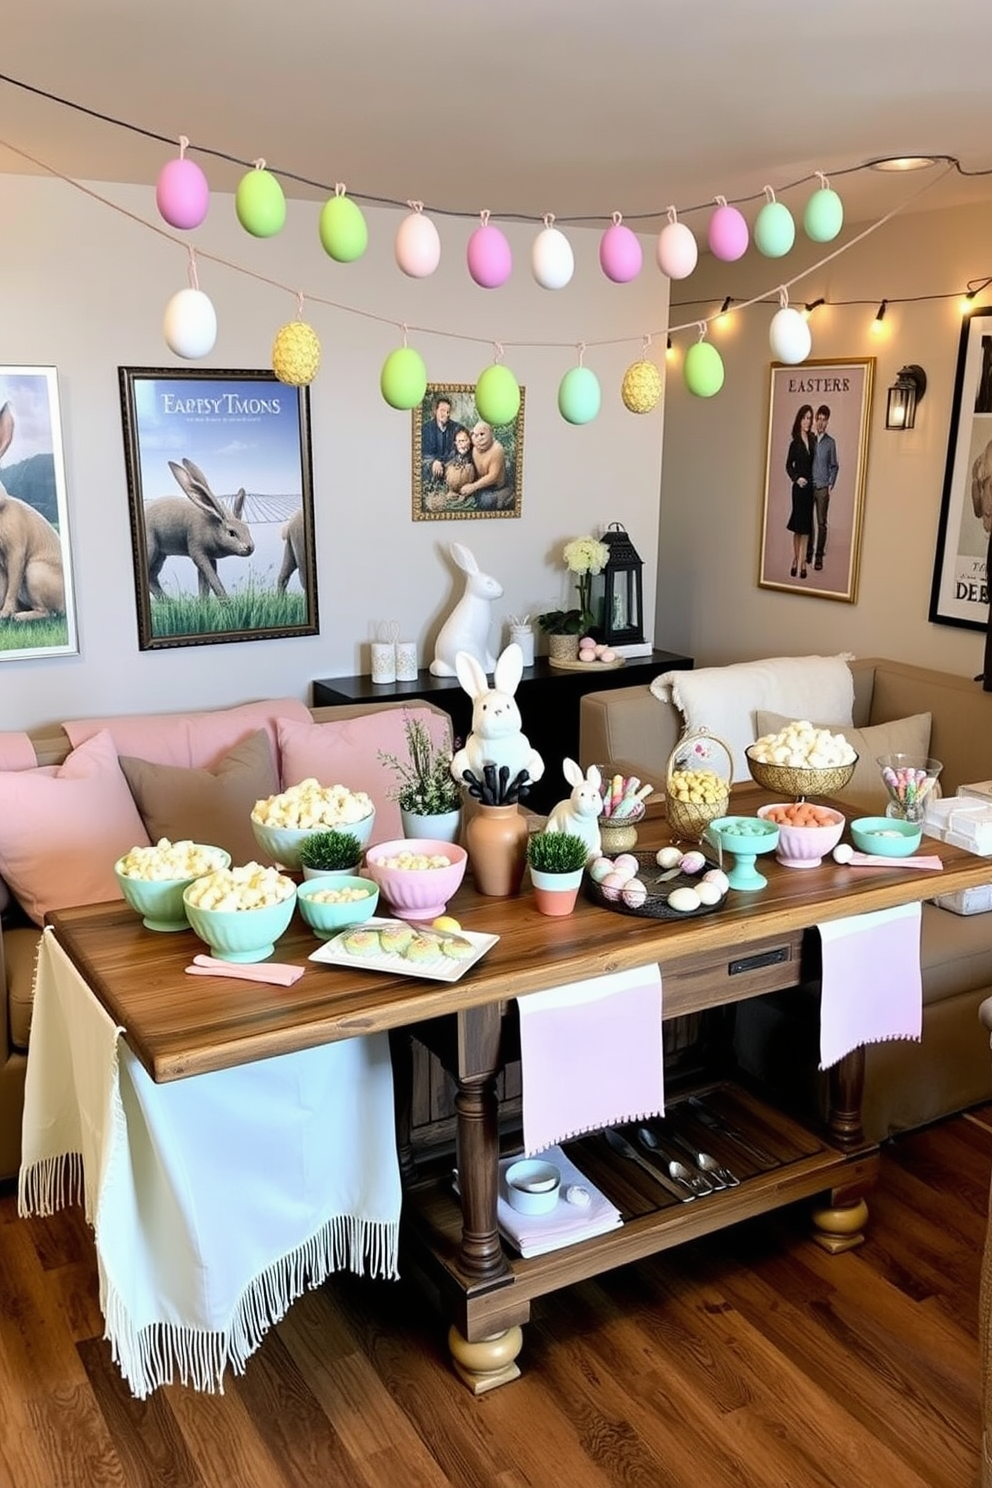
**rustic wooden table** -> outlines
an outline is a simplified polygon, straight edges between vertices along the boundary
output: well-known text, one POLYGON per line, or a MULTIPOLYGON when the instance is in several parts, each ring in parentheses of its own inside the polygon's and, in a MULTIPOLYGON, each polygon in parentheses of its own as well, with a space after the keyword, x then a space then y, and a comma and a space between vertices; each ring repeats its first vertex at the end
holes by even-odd
MULTIPOLYGON (((308 973, 289 989, 241 981, 187 977, 182 970, 201 946, 192 933, 154 934, 123 903, 70 909, 49 916, 59 942, 155 1080, 168 1081, 378 1030, 391 1031, 395 1056, 416 1035, 442 1055, 456 1079, 460 1205, 452 1193, 450 1157, 439 1171, 416 1170, 401 1122, 400 1147, 406 1185, 404 1231, 409 1263, 422 1273, 450 1322, 449 1340, 456 1368, 477 1393, 516 1376, 515 1358, 533 1298, 564 1285, 801 1198, 825 1195, 815 1218, 819 1240, 831 1251, 859 1243, 867 1211, 862 1198, 877 1170, 877 1148, 864 1144, 859 1120, 864 1055, 852 1053, 831 1071, 832 1108, 826 1132, 812 1132, 727 1082, 706 1097, 775 1154, 775 1167, 755 1167, 738 1186, 687 1206, 669 1198, 629 1165, 621 1172, 597 1137, 581 1145, 582 1167, 622 1210, 623 1227, 560 1251, 525 1259, 506 1254, 496 1224, 499 1135, 495 1087, 512 1035, 514 997, 571 981, 656 962, 662 966, 666 1020, 798 985, 804 933, 819 922, 916 901, 987 881, 988 862, 928 838, 925 846, 944 861, 942 873, 893 868, 855 869, 831 863, 799 873, 762 858, 768 888, 753 894, 732 893, 719 912, 686 921, 644 919, 612 912, 585 900, 563 919, 540 916, 528 891, 509 899, 486 899, 467 880, 449 907, 467 929, 501 936, 492 950, 453 985, 308 962, 315 940, 297 916, 277 947, 278 961, 305 965, 308 973)), ((655 847, 669 838, 660 808, 653 807, 641 829, 639 847, 655 847)), ((735 809, 750 811, 770 796, 749 787, 735 792, 735 809)), ((396 1058, 398 1093, 403 1097, 405 1058, 396 1058)))

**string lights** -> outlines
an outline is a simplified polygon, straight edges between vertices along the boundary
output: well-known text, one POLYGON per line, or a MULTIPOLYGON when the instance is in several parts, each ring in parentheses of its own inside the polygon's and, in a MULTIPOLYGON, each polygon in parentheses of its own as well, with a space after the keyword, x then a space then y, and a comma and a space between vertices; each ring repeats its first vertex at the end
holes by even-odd
MULTIPOLYGON (((409 209, 393 241, 397 267, 410 277, 427 277, 440 263, 440 237, 422 201, 399 202, 349 193, 337 182, 320 212, 319 237, 326 254, 339 263, 352 263, 365 254, 369 229, 356 200, 409 209)), ((711 397, 724 383, 723 363, 716 348, 705 339, 708 324, 726 317, 732 305, 742 311, 777 297, 790 327, 794 316, 808 336, 808 317, 828 300, 821 295, 805 303, 805 317, 788 308, 788 290, 873 233, 938 182, 931 181, 847 242, 778 287, 740 302, 727 294, 720 309, 706 318, 664 328, 667 360, 674 356, 673 334, 698 329, 698 339, 686 352, 682 371, 688 389, 698 396, 711 397)), ((190 288, 174 296, 167 311, 166 342, 176 354, 192 359, 210 352, 217 332, 213 306, 196 281, 196 260, 189 245, 0 138, 1 145, 106 206, 188 249, 190 288)), ((207 147, 195 146, 198 154, 232 161, 248 168, 236 192, 235 209, 241 226, 255 237, 273 236, 282 229, 286 214, 285 194, 277 177, 303 182, 294 172, 268 169, 264 160, 243 161, 207 147)), ((160 216, 169 226, 186 233, 203 223, 209 207, 209 187, 200 166, 188 159, 189 139, 179 135, 180 153, 159 172, 154 195, 160 216)), ((507 238, 483 211, 467 246, 466 259, 471 277, 485 288, 498 289, 512 273, 512 255, 507 238)), ((571 281, 575 259, 567 238, 549 212, 533 244, 531 266, 536 283, 547 289, 562 289, 571 281)), ((671 205, 661 213, 646 213, 629 221, 667 217, 656 243, 658 268, 672 280, 689 277, 697 263, 696 239, 671 205)), ((642 271, 642 243, 618 211, 613 211, 600 241, 600 267, 612 282, 627 283, 642 271)), ((582 359, 586 349, 621 344, 632 339, 628 336, 580 343, 579 365, 562 379, 567 413, 559 389, 559 408, 570 423, 588 422, 599 410, 599 383, 582 359)), ((514 375, 500 361, 504 345, 496 343, 496 358, 476 383, 479 414, 493 424, 513 421, 521 393, 514 375)), ((296 296, 299 317, 278 333, 298 349, 307 341, 306 367, 293 365, 291 374, 309 381, 319 367, 320 349, 315 332, 302 321, 303 292, 202 249, 199 257, 296 296)), ((408 326, 403 325, 403 346, 388 358, 380 381, 384 399, 395 408, 412 408, 426 371, 422 358, 407 345, 408 326)), ((752 238, 739 207, 718 196, 711 201, 707 232, 711 252, 728 263, 742 257, 752 238)), ((767 257, 781 257, 793 247, 795 220, 767 185, 754 234, 755 247, 767 257)), ((808 239, 827 243, 842 230, 843 206, 824 173, 817 171, 819 189, 808 199, 802 223, 808 239)), ((647 354, 648 334, 640 360, 628 368, 626 407, 642 413, 660 401, 660 375, 647 354)), ((307 300, 389 325, 396 321, 308 292, 307 300)), ((968 309, 992 281, 992 275, 969 281, 963 299, 968 309)), ((486 338, 427 327, 412 328, 423 333, 493 345, 486 338)), ((90 111, 1 74, 0 81, 24 88, 65 107, 90 111)), ((100 114, 102 121, 169 145, 170 139, 100 114)), ((954 157, 934 157, 947 171, 976 176, 990 172, 964 172, 954 157)), ((882 299, 872 328, 880 331, 887 304, 901 302, 882 299)), ((470 217, 469 213, 434 207, 435 214, 470 217)), ((530 341, 526 345, 556 348, 572 343, 530 341)), ((864 164, 834 173, 842 176, 869 168, 864 164)), ((811 179, 807 177, 779 189, 790 190, 811 179)), ((706 209, 701 205, 682 208, 682 214, 706 209)), ((508 212, 506 220, 534 221, 508 212)))

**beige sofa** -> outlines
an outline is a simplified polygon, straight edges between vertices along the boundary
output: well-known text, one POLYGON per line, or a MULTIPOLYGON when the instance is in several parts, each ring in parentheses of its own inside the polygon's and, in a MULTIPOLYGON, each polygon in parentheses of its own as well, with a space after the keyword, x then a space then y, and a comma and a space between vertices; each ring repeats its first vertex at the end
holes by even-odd
MULTIPOLYGON (((165 724, 189 725, 195 732, 198 719, 220 720, 226 740, 257 738, 260 727, 267 727, 272 741, 272 768, 283 787, 293 782, 282 777, 280 719, 294 729, 294 748, 304 750, 312 724, 321 724, 319 747, 328 763, 340 757, 342 773, 332 776, 355 789, 368 789, 377 808, 376 828, 382 825, 387 836, 400 834, 398 811, 386 795, 396 776, 376 758, 378 747, 403 757, 402 718, 404 710, 424 715, 435 738, 450 740, 449 715, 425 701, 375 703, 308 709, 293 700, 248 706, 265 710, 269 716, 231 720, 223 709, 211 714, 183 713, 162 716, 165 724), (370 728, 364 721, 381 715, 383 721, 370 728)), ((39 929, 13 900, 4 911, 0 950, 0 1180, 15 1176, 20 1162, 21 1120, 32 1007, 32 983, 39 929)), ((27 732, 36 766, 60 766, 74 748, 64 728, 59 725, 27 732)), ((141 747, 118 747, 120 756, 140 753, 149 761, 169 761, 168 753, 156 753, 154 738, 141 747)), ((175 766, 175 751, 170 762, 160 768, 154 783, 159 790, 180 777, 169 774, 175 766)), ((111 725, 139 729, 146 721, 136 715, 110 720, 111 725)), ((24 736, 8 734, 0 738, 25 744, 24 736)), ((165 746, 171 730, 165 725, 160 731, 165 746)), ((210 762, 195 757, 190 763, 201 766, 210 762)), ((8 783, 17 777, 3 770, 8 783)))
MULTIPOLYGON (((924 1002, 922 1042, 891 1041, 867 1048, 864 1118, 866 1133, 877 1140, 992 1099, 992 1067, 978 1021, 980 1004, 992 994, 992 913, 963 916, 927 903, 923 909, 922 951, 924 1002)), ((992 779, 992 695, 971 679, 882 659, 853 660, 854 726, 869 727, 931 713, 930 754, 943 762, 941 784, 944 794, 953 794, 959 785, 992 779)), ((742 1067, 798 1108, 824 1107, 825 1079, 818 1072, 818 986, 812 985, 798 993, 776 994, 740 1005, 737 1020, 737 1054, 742 1067)), ((580 755, 582 764, 607 761, 660 785, 681 728, 681 715, 671 703, 661 703, 646 686, 591 693, 582 698, 580 713, 580 755)))

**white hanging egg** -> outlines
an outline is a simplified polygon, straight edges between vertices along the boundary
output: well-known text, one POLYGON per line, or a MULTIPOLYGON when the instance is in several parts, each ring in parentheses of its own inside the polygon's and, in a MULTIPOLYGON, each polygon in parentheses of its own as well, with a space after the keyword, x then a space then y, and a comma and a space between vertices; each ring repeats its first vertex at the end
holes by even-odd
POLYGON ((549 225, 538 234, 532 246, 532 272, 537 283, 545 289, 554 290, 563 288, 571 281, 574 271, 574 254, 568 239, 559 229, 549 225))
POLYGON ((660 232, 656 248, 656 255, 659 269, 671 279, 680 280, 689 276, 695 268, 698 258, 698 246, 692 231, 682 222, 673 222, 666 225, 660 232))
POLYGON ((188 360, 196 359, 206 355, 214 348, 217 332, 216 313, 209 297, 199 289, 187 288, 176 293, 167 304, 163 319, 163 335, 170 350, 176 355, 188 360))
POLYGON ((425 278, 434 273, 440 263, 441 245, 438 231, 432 220, 421 211, 413 211, 403 219, 397 232, 394 244, 394 252, 397 264, 402 271, 410 277, 425 278))
POLYGON ((801 363, 810 354, 812 339, 809 324, 799 312, 789 307, 783 307, 773 316, 769 329, 769 343, 773 354, 777 359, 790 365, 801 363))

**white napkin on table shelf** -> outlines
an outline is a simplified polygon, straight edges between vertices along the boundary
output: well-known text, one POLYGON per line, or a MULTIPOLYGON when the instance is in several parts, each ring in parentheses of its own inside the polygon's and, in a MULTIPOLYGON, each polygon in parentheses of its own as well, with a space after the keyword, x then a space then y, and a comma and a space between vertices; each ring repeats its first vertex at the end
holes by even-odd
POLYGON ((921 904, 913 903, 884 910, 830 921, 818 926, 822 949, 821 1016, 821 1069, 826 1069, 863 1044, 895 1039, 920 1039, 922 1030, 922 976, 920 962, 921 904))
POLYGON ((568 1158, 559 1146, 553 1146, 537 1154, 538 1158, 556 1166, 560 1172, 560 1187, 557 1205, 549 1212, 537 1215, 522 1214, 511 1206, 507 1198, 506 1170, 520 1158, 512 1157, 500 1160, 497 1214, 499 1229, 525 1258, 564 1247, 621 1226, 621 1213, 606 1197, 568 1158), (566 1200, 565 1194, 570 1185, 581 1185, 591 1196, 589 1206, 581 1207, 566 1200))

